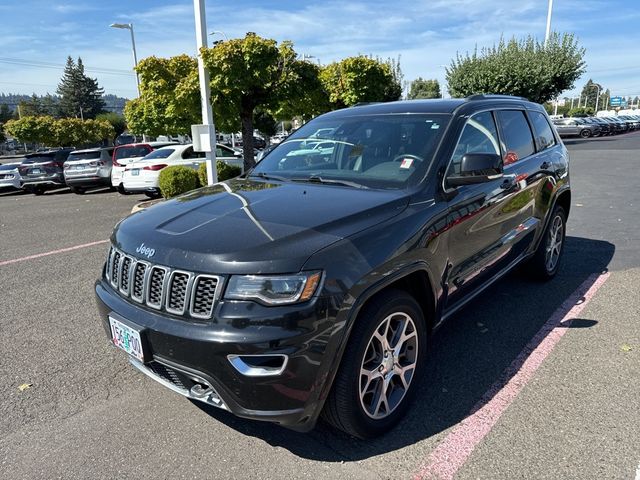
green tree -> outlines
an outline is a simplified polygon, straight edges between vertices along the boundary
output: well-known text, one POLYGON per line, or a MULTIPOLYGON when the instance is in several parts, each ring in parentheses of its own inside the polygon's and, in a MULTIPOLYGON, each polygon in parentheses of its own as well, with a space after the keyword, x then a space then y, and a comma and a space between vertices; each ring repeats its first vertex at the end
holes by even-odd
POLYGON ((16 118, 16 114, 12 111, 11 110, 7 104, 3 104, 1 105, 0 106, 0 123, 4 123, 8 121, 9 120, 16 118))
POLYGON ((62 78, 58 86, 57 93, 61 96, 60 103, 60 110, 62 115, 68 117, 72 117, 93 118, 104 110, 105 102, 101 99, 104 93, 103 89, 99 87, 97 80, 89 77, 85 74, 83 64, 81 58, 78 58, 77 64, 69 55, 62 78))
POLYGON ((55 118, 48 116, 22 116, 22 118, 8 121, 5 126, 5 131, 10 135, 14 137, 21 143, 29 143, 49 145, 56 144, 55 139, 54 130, 55 118))
POLYGON ((583 101, 583 105, 594 108, 595 109, 597 98, 598 102, 598 109, 603 109, 610 99, 610 93, 608 89, 604 92, 601 84, 595 82, 591 79, 588 79, 581 92, 581 96, 583 101), (598 98, 599 93, 600 94, 599 99, 598 98))
POLYGON ((309 62, 298 60, 292 44, 286 41, 279 44, 274 40, 262 38, 253 33, 248 33, 244 38, 223 41, 211 48, 203 48, 201 52, 205 65, 210 72, 212 96, 216 125, 224 131, 236 131, 239 122, 242 130, 244 163, 245 171, 255 165, 253 149, 254 115, 257 109, 269 112, 285 112, 289 115, 306 113, 309 108, 308 104, 314 102, 313 96, 304 96, 307 84, 313 77, 315 67, 309 62))
POLYGON ((124 114, 128 128, 131 132, 139 134, 145 133, 153 136, 173 134, 188 134, 191 130, 191 125, 201 123, 201 113, 197 65, 196 59, 187 55, 181 55, 169 58, 148 57, 139 62, 137 70, 140 77, 140 97, 126 103, 124 114))
POLYGON ((117 137, 124 132, 127 128, 126 120, 124 116, 114 112, 110 112, 106 113, 101 113, 96 116, 96 120, 108 122, 112 126, 114 130, 114 136, 109 139, 113 141, 117 137))
POLYGON ((343 108, 363 102, 381 102, 398 100, 401 96, 402 88, 389 64, 364 56, 348 57, 339 62, 335 62, 324 67, 320 74, 320 79, 329 96, 332 108, 343 108))
POLYGON ((424 79, 419 77, 413 81, 412 80, 408 97, 410 99, 426 99, 441 98, 441 92, 439 83, 437 79, 424 79))
POLYGON ((572 88, 575 82, 585 70, 585 63, 583 59, 585 51, 571 34, 560 35, 553 32, 546 46, 530 36, 522 40, 512 39, 506 43, 502 39, 498 44, 464 56, 458 55, 447 69, 446 77, 449 90, 454 97, 461 97, 481 93, 504 94, 521 96, 535 102, 542 103, 558 96, 562 91, 572 88))
POLYGON ((592 116, 594 113, 594 108, 592 107, 573 107, 575 108, 569 110, 567 114, 570 117, 581 117, 592 116))

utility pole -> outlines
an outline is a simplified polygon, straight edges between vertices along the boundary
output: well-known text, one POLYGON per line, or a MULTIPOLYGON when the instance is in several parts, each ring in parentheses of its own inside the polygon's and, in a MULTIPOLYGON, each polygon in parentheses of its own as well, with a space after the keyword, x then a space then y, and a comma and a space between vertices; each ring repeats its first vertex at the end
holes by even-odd
MULTIPOLYGON (((205 0, 194 0, 194 9, 197 53, 198 69, 201 99, 202 119, 203 126, 208 127, 208 141, 209 145, 205 149, 205 160, 207 167, 207 179, 209 186, 218 182, 216 164, 216 139, 212 108, 210 100, 210 79, 208 70, 205 68, 201 53, 201 49, 207 45, 207 34, 206 23, 205 0)), ((207 136, 201 134, 201 138, 207 136)))
POLYGON ((545 40, 544 44, 546 48, 548 42, 551 30, 551 23, 553 4, 553 0, 548 0, 548 10, 546 27, 545 40))

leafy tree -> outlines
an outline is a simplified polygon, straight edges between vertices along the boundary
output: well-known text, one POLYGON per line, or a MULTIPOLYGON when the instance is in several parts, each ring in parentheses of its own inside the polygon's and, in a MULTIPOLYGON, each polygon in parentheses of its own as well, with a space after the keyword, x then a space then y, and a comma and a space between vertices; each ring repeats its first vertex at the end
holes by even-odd
POLYGON ((581 92, 581 96, 583 100, 585 106, 592 107, 594 110, 596 105, 596 100, 599 93, 600 95, 598 101, 598 109, 604 108, 610 99, 610 92, 608 89, 603 92, 603 86, 595 82, 591 79, 589 79, 584 86, 581 92))
POLYGON ((439 83, 437 79, 424 79, 419 77, 411 82, 408 98, 411 99, 426 99, 441 98, 441 92, 439 83))
POLYGON ((61 114, 68 117, 74 117, 93 118, 104 110, 105 104, 102 98, 104 91, 98 84, 97 80, 89 77, 85 74, 83 64, 81 58, 78 58, 77 64, 69 55, 62 78, 58 86, 57 93, 61 96, 60 105, 61 114))
POLYGON ((585 67, 584 56, 585 50, 579 46, 573 35, 552 33, 546 46, 530 36, 523 40, 512 39, 506 43, 502 39, 499 44, 464 56, 458 55, 447 70, 446 79, 452 96, 461 97, 481 93, 505 94, 521 96, 535 102, 542 103, 556 97, 563 91, 571 88, 584 71, 585 67))
POLYGON ((19 119, 8 121, 5 126, 5 131, 10 135, 14 137, 21 143, 50 144, 56 143, 54 141, 53 127, 55 120, 53 117, 45 116, 23 116, 19 119))
POLYGON ((119 135, 125 131, 127 127, 126 121, 123 115, 118 114, 114 112, 107 113, 101 113, 96 116, 96 120, 101 121, 106 121, 113 127, 114 131, 114 136, 109 139, 113 140, 119 135))
POLYGON ((169 58, 148 57, 139 62, 137 70, 140 77, 140 97, 126 103, 124 114, 129 131, 140 134, 144 133, 154 136, 170 134, 188 134, 191 130, 191 125, 201 123, 201 113, 197 65, 196 59, 187 55, 181 55, 169 58))
MULTIPOLYGON (((267 112, 286 111, 288 115, 308 111, 309 103, 314 104, 315 95, 305 96, 308 82, 313 79, 314 66, 309 62, 298 60, 291 42, 286 41, 278 45, 275 40, 266 39, 250 32, 243 38, 220 42, 212 48, 202 48, 201 53, 206 67, 210 72, 212 97, 216 123, 223 131, 236 131, 239 122, 242 130, 244 163, 245 171, 255 164, 253 150, 254 115, 258 108, 267 112)), ((318 88, 320 84, 315 84, 312 89, 318 88)))
POLYGON ((68 146, 81 146, 98 142, 107 139, 113 138, 115 133, 113 128, 109 122, 88 119, 84 120, 72 118, 63 118, 57 120, 50 116, 24 116, 20 119, 8 121, 4 129, 21 142, 49 145, 68 146))
POLYGON ((342 108, 354 105, 361 102, 381 102, 397 100, 401 97, 402 87, 396 78, 389 64, 364 56, 348 57, 339 62, 335 62, 324 67, 320 74, 320 79, 329 96, 332 108, 342 108))
POLYGON ((277 123, 274 117, 269 113, 262 110, 256 110, 254 117, 254 124, 255 128, 268 137, 274 136, 277 132, 277 123))
POLYGON ((594 113, 594 108, 592 107, 573 107, 575 108, 569 110, 567 115, 570 117, 581 117, 592 116, 594 113))
POLYGON ((4 104, 1 104, 3 105, 0 105, 0 124, 3 124, 9 120, 16 118, 16 116, 14 112, 10 109, 8 105, 4 104))

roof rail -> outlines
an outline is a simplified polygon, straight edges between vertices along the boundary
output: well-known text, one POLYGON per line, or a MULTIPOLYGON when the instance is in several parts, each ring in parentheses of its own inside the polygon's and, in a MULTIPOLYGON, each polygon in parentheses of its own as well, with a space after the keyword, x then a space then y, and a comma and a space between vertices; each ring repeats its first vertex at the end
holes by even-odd
POLYGON ((503 99, 518 100, 529 101, 528 99, 523 97, 517 96, 498 94, 476 94, 466 97, 466 100, 469 101, 489 99, 503 99))

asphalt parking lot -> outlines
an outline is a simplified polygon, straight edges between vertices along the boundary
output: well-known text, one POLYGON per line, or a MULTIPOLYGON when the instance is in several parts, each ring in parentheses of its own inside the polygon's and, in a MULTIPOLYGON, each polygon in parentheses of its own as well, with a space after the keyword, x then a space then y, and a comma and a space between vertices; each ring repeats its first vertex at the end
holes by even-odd
POLYGON ((99 191, 80 196, 62 190, 41 196, 0 193, 0 478, 265 478, 395 479, 405 478, 514 479, 640 479, 640 228, 640 131, 617 137, 565 141, 572 154, 573 196, 563 268, 557 279, 545 284, 531 282, 517 271, 500 281, 439 330, 430 344, 429 369, 414 409, 393 432, 376 441, 360 442, 321 425, 309 434, 295 433, 274 425, 248 421, 191 403, 130 368, 123 353, 110 346, 99 323, 93 297, 93 282, 99 274, 108 249, 107 239, 114 225, 143 197, 99 191))

